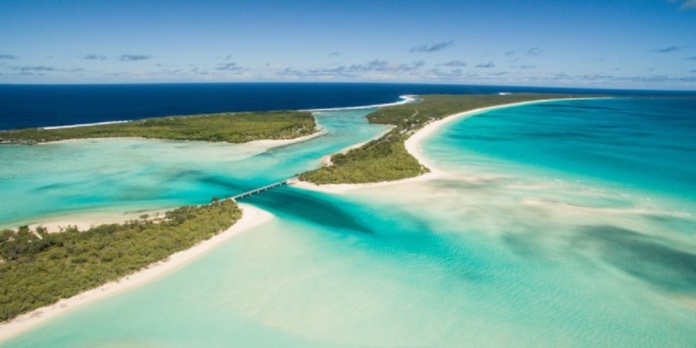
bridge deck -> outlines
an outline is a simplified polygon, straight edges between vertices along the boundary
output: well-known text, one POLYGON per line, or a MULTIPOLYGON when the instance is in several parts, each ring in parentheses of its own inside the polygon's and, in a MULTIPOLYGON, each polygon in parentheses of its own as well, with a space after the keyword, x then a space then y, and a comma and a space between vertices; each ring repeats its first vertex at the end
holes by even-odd
POLYGON ((289 180, 285 180, 267 185, 256 189, 244 192, 234 196, 230 198, 235 201, 247 197, 257 194, 261 192, 276 188, 280 186, 285 185, 292 179, 287 179, 289 180))

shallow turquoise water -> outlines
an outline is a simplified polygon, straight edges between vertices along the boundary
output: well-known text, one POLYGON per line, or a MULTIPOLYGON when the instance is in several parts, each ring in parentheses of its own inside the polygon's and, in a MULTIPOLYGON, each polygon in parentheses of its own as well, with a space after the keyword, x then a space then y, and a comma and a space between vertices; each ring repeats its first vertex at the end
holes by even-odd
MULTIPOLYGON (((276 215, 276 219, 225 242, 213 251, 168 276, 137 289, 73 311, 5 344, 9 346, 229 346, 590 346, 617 347, 691 346, 696 340, 696 260, 694 236, 696 224, 689 190, 666 190, 658 171, 650 179, 616 178, 617 170, 595 163, 581 163, 582 171, 569 170, 565 164, 578 161, 570 136, 547 147, 534 136, 523 136, 509 149, 494 140, 498 132, 525 132, 517 127, 560 129, 560 125, 533 124, 540 105, 500 110, 459 121, 423 143, 424 151, 439 167, 453 174, 443 179, 355 191, 344 195, 330 195, 285 187, 253 197, 249 202, 276 215), (574 159, 547 159, 555 149, 574 159), (518 147, 537 152, 529 161, 518 147), (482 146, 472 134, 490 138, 482 146), (506 127, 499 113, 506 113, 506 127)), ((593 105, 621 110, 631 109, 629 100, 600 100, 588 102, 558 102, 541 109, 547 123, 557 115, 548 109, 563 108, 570 125, 571 111, 585 119, 581 111, 593 105)), ((611 146, 605 149, 608 154, 617 155, 611 146)), ((661 156, 669 166, 679 167, 661 156)))
POLYGON ((696 98, 675 99, 601 99, 540 103, 511 108, 505 108, 486 113, 484 117, 474 117, 442 130, 439 135, 431 140, 429 156, 438 157, 438 152, 451 155, 441 162, 449 168, 471 164, 473 156, 495 160, 505 165, 516 166, 518 171, 554 172, 557 177, 567 173, 574 179, 600 180, 622 189, 635 189, 678 199, 687 199, 696 204, 696 98))
POLYGON ((355 143, 368 140, 385 130, 385 126, 369 125, 364 117, 371 109, 316 113, 317 120, 326 131, 325 135, 300 143, 273 148, 265 152, 263 147, 248 145, 235 145, 220 143, 160 141, 136 139, 111 139, 71 141, 32 146, 0 146, 0 190, 5 198, 0 213, 0 226, 16 227, 20 223, 29 223, 39 218, 77 211, 126 211, 165 208, 209 202, 212 197, 227 197, 274 182, 287 179, 296 174, 320 166, 320 157, 338 151, 355 143))

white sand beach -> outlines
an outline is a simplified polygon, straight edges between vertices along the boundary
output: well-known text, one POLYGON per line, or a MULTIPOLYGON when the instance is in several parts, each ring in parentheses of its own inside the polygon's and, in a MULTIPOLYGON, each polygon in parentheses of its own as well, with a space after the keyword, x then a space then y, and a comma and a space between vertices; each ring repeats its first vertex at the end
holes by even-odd
POLYGON ((0 342, 4 341, 57 316, 84 305, 133 288, 168 274, 206 253, 221 243, 238 234, 271 220, 274 216, 268 212, 247 204, 238 204, 243 212, 243 217, 227 230, 189 249, 173 254, 165 260, 151 265, 147 268, 114 282, 111 282, 56 303, 19 316, 7 322, 0 323, 0 342))
POLYGON ((324 135, 327 133, 325 129, 318 127, 316 132, 305 136, 291 139, 264 140, 257 140, 245 143, 244 145, 252 146, 256 146, 263 147, 267 149, 274 147, 287 145, 307 141, 324 135))
MULTIPOLYGON (((448 174, 436 168, 428 158, 422 153, 421 144, 425 139, 446 125, 460 119, 473 116, 488 111, 515 106, 553 101, 559 99, 545 99, 541 100, 514 103, 476 109, 460 113, 454 114, 428 124, 411 135, 405 142, 405 146, 408 152, 422 164, 429 168, 430 172, 416 177, 393 181, 373 183, 355 184, 336 184, 318 185, 302 181, 295 181, 289 183, 303 189, 340 194, 345 192, 373 187, 389 185, 396 185, 408 182, 423 181, 446 177, 448 174)), ((325 165, 330 163, 330 158, 321 160, 325 165)), ((345 151, 362 145, 362 144, 350 147, 345 151)))
MULTIPOLYGON (((314 133, 301 137, 289 139, 272 139, 256 140, 243 143, 230 143, 220 142, 223 144, 245 146, 262 149, 268 149, 274 147, 287 145, 307 141, 326 134, 326 130, 319 126, 318 125, 314 133)), ((156 141, 182 142, 184 143, 192 141, 188 140, 178 140, 158 139, 154 138, 150 139, 135 137, 114 137, 112 138, 95 138, 73 139, 59 140, 55 141, 39 143, 35 145, 42 146, 53 144, 87 141, 93 140, 116 139, 124 140, 133 139, 141 139, 156 141)), ((68 128, 67 126, 61 128, 68 128)))
MULTIPOLYGON (((72 214, 61 215, 60 217, 46 217, 30 223, 27 226, 34 231, 38 227, 43 227, 47 229, 47 232, 52 233, 60 232, 69 227, 76 227, 80 231, 85 231, 93 227, 105 224, 110 224, 121 223, 132 220, 140 220, 142 215, 147 215, 149 219, 156 219, 159 217, 164 217, 164 213, 170 209, 160 209, 156 210, 144 210, 124 212, 124 213, 106 211, 84 212, 79 212, 72 214)), ((9 228, 14 228, 14 226, 6 226, 9 228)))

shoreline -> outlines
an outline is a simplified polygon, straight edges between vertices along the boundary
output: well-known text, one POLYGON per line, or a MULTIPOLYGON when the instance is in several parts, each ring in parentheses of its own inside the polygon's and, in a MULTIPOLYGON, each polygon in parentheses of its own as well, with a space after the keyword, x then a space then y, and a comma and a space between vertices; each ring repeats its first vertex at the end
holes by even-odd
POLYGON ((288 145, 308 141, 325 135, 328 133, 325 128, 321 127, 317 122, 317 127, 315 132, 311 134, 296 138, 288 139, 271 139, 255 140, 243 143, 227 143, 234 145, 246 145, 268 147, 268 149, 275 147, 288 145))
POLYGON ((132 120, 121 120, 117 121, 108 121, 102 122, 88 123, 82 124, 66 125, 58 126, 40 127, 40 129, 47 130, 61 129, 74 128, 85 127, 103 125, 117 124, 124 123, 132 122, 132 120))
MULTIPOLYGON (((47 217, 28 224, 29 228, 34 230, 40 226, 46 228, 49 233, 59 233, 61 228, 66 228, 70 226, 75 226, 81 231, 85 231, 93 227, 105 224, 120 224, 130 220, 140 220, 140 216, 144 215, 148 215, 148 220, 157 217, 163 217, 164 213, 175 208, 164 209, 140 210, 136 211, 118 212, 114 211, 110 212, 105 211, 101 212, 91 212, 68 214, 59 214, 62 216, 54 219, 47 217)), ((8 227, 6 228, 14 229, 15 227, 8 227)))
POLYGON ((597 99, 598 98, 554 98, 513 103, 480 108, 449 115, 443 118, 430 123, 413 133, 404 143, 407 151, 421 164, 428 168, 430 172, 414 177, 391 181, 376 182, 372 183, 348 184, 334 184, 318 185, 303 181, 293 182, 292 185, 299 188, 333 194, 342 194, 351 191, 375 187, 379 187, 414 182, 425 181, 447 177, 450 175, 433 165, 431 160, 422 153, 422 142, 427 138, 448 124, 458 120, 494 110, 531 104, 550 102, 569 99, 570 100, 597 99))
POLYGON ((68 139, 44 142, 34 144, 37 146, 41 146, 64 143, 73 142, 85 141, 104 140, 115 139, 119 140, 124 139, 130 139, 151 141, 174 142, 179 142, 183 143, 190 142, 198 142, 214 144, 239 145, 247 145, 265 147, 269 148, 307 141, 317 137, 323 136, 327 133, 325 129, 321 127, 318 124, 315 132, 311 134, 296 138, 288 139, 268 139, 254 140, 242 143, 233 143, 222 141, 215 142, 200 140, 187 140, 165 139, 154 138, 134 137, 112 137, 90 138, 68 139))
POLYGON ((141 270, 115 281, 110 282, 47 306, 42 307, 14 318, 6 322, 0 323, 0 342, 4 342, 25 332, 49 320, 90 303, 130 290, 165 276, 182 267, 200 257, 230 238, 273 219, 274 215, 266 211, 248 204, 238 203, 243 213, 241 218, 229 228, 210 238, 188 249, 173 254, 161 261, 155 263, 141 270))
MULTIPOLYGON (((92 227, 103 224, 120 223, 135 219, 139 219, 139 215, 148 214, 151 218, 158 213, 161 215, 167 211, 177 208, 178 206, 170 207, 154 207, 136 211, 90 211, 59 213, 59 214, 35 217, 30 219, 0 223, 0 229, 15 229, 19 226, 26 225, 33 229, 39 226, 46 227, 51 232, 55 232, 59 231, 61 227, 65 228, 69 226, 77 226, 80 231, 84 231, 92 227)), ((256 140, 244 143, 218 143, 223 145, 242 146, 253 148, 258 152, 267 151, 275 147, 286 146, 304 142, 326 135, 327 131, 322 127, 318 126, 317 131, 311 134, 297 138, 289 139, 256 140)), ((39 146, 72 142, 117 139, 132 139, 150 141, 181 142, 190 142, 183 140, 151 139, 140 138, 116 137, 112 138, 104 138, 70 139, 37 144, 39 146)))
POLYGON ((377 104, 360 106, 344 107, 331 108, 311 109, 300 110, 298 111, 311 112, 339 111, 344 110, 355 110, 393 106, 411 103, 418 100, 418 96, 414 95, 402 95, 398 97, 402 100, 390 103, 377 104))
POLYGON ((145 214, 149 215, 148 219, 155 218, 157 215, 162 216, 166 212, 179 207, 175 206, 170 207, 160 206, 134 210, 113 210, 101 209, 65 212, 35 217, 31 219, 12 221, 0 224, 0 229, 7 229, 16 230, 18 226, 27 225, 29 228, 34 229, 39 226, 47 228, 50 233, 59 231, 61 227, 76 226, 81 231, 85 231, 90 228, 104 224, 123 223, 130 220, 139 220, 141 215, 145 214))
MULTIPOLYGON (((326 155, 321 158, 322 165, 327 166, 333 165, 332 160, 331 162, 331 157, 336 154, 344 154, 348 152, 353 149, 361 147, 373 140, 369 140, 364 142, 354 144, 342 149, 335 153, 326 155)), ((377 135, 374 139, 378 139, 385 135, 392 130, 395 126, 389 126, 385 131, 377 135)))

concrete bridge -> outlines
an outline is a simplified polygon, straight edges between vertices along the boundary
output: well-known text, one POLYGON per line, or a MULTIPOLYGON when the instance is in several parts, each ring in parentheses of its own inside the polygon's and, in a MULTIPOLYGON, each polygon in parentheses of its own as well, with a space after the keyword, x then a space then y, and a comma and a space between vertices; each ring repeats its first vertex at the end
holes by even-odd
POLYGON ((294 176, 293 178, 270 184, 253 190, 247 191, 232 197, 230 198, 234 201, 236 201, 262 192, 276 188, 280 186, 285 185, 289 182, 296 179, 294 176))

